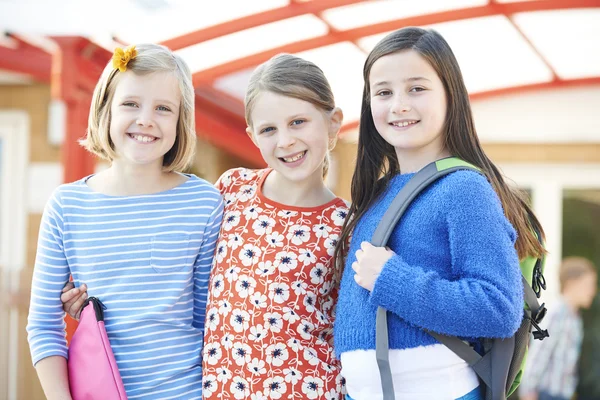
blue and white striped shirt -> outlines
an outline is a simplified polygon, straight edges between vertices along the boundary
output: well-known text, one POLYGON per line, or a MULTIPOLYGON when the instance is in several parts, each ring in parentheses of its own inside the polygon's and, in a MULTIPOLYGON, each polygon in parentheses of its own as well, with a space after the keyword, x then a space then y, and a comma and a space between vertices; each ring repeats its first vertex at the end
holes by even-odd
POLYGON ((27 329, 33 363, 50 356, 67 356, 64 316, 60 296, 63 287, 71 274, 76 286, 86 282, 89 295, 97 297, 106 305, 105 325, 129 399, 144 398, 179 399, 201 398, 201 355, 208 284, 212 260, 222 219, 223 202, 220 194, 210 183, 191 175, 188 180, 175 188, 155 194, 134 196, 109 196, 95 192, 86 185, 87 178, 58 187, 46 206, 40 228, 27 329))

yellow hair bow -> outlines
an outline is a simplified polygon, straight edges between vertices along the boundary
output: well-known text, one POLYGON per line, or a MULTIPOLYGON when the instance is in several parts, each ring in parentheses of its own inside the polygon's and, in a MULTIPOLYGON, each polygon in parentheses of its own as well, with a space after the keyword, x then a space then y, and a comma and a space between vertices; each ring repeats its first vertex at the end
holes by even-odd
POLYGON ((128 63, 138 55, 137 51, 134 44, 124 50, 121 48, 117 47, 113 55, 112 60, 113 68, 117 69, 121 72, 126 72, 128 63))

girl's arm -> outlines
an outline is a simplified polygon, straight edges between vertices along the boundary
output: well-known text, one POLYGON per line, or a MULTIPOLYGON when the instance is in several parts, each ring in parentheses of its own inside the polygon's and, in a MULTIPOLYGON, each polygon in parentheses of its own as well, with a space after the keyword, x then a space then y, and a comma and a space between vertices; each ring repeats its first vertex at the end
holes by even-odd
POLYGON ((63 247, 63 222, 60 202, 56 192, 45 207, 39 233, 36 258, 31 290, 31 296, 27 327, 28 337, 33 363, 36 368, 41 384, 48 399, 70 399, 66 362, 67 354, 67 345, 65 337, 65 329, 64 314, 60 297, 63 286, 68 280, 70 273, 63 247))
POLYGON ((35 366, 46 397, 49 400, 71 400, 68 379, 67 363, 65 358, 60 356, 50 356, 39 361, 35 366))
POLYGON ((457 177, 451 175, 447 179, 456 178, 451 181, 450 198, 446 201, 448 238, 453 279, 448 279, 441 276, 426 265, 409 264, 395 253, 386 263, 376 281, 370 297, 371 302, 395 313, 411 324, 436 332, 453 336, 470 337, 510 337, 516 332, 522 319, 523 291, 518 257, 514 245, 517 235, 505 217, 499 199, 486 179, 474 173, 465 173, 457 177))
POLYGON ((205 324, 206 306, 211 267, 216 247, 223 215, 223 209, 224 205, 221 196, 217 194, 218 198, 218 203, 210 217, 205 228, 202 246, 196 260, 194 271, 194 312, 193 325, 198 328, 204 329, 205 324))

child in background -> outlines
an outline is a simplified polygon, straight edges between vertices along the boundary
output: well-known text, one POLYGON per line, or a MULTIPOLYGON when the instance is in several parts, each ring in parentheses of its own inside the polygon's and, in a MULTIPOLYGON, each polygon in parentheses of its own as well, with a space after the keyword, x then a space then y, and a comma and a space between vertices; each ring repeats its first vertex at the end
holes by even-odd
POLYGON ((545 322, 550 336, 542 342, 534 341, 531 346, 527 360, 527 367, 519 391, 520 400, 568 400, 573 397, 577 384, 577 367, 583 336, 583 323, 579 311, 590 307, 596 294, 597 286, 597 274, 596 269, 590 261, 581 257, 568 257, 563 260, 559 271, 561 294, 557 302, 553 304, 545 322))
POLYGON ((522 319, 523 295, 519 258, 541 255, 544 251, 530 228, 542 229, 535 218, 529 223, 527 217, 528 207, 519 193, 505 183, 502 175, 482 150, 475 130, 468 96, 458 64, 448 44, 437 32, 418 28, 405 28, 387 35, 369 54, 364 69, 365 82, 359 134, 357 163, 352 182, 352 205, 340 239, 336 256, 340 266, 345 264, 336 314, 335 349, 340 357, 349 397, 356 400, 382 399, 382 390, 375 352, 375 321, 378 306, 388 310, 389 356, 396 399, 427 400, 481 399, 478 378, 468 364, 428 334, 427 330, 476 342, 479 337, 499 338, 513 336, 522 319), (480 168, 485 176, 469 171, 457 171, 439 179, 414 200, 394 230, 387 247, 374 247, 369 242, 381 218, 397 194, 417 171, 432 162, 450 156, 458 157, 480 168), (351 233, 352 239, 348 250, 345 244, 351 233))
POLYGON ((32 286, 31 302, 27 330, 33 360, 47 399, 70 399, 66 359, 67 349, 61 290, 72 274, 76 287, 85 282, 89 294, 98 297, 105 305, 105 326, 129 399, 185 399, 201 398, 201 356, 208 278, 222 217, 223 199, 211 184, 195 176, 181 173, 192 161, 196 138, 194 127, 194 91, 189 70, 183 60, 164 47, 156 45, 141 45, 124 50, 118 49, 97 84, 91 106, 87 136, 83 143, 87 150, 111 162, 108 169, 56 189, 45 208, 41 225, 32 286))

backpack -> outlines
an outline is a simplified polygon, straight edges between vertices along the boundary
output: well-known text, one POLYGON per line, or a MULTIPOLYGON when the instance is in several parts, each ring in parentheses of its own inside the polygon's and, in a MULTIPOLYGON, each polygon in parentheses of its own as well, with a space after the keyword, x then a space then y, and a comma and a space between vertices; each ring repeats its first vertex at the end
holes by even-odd
MULTIPOLYGON (((549 335, 547 331, 540 328, 539 324, 546 314, 545 304, 540 305, 538 301, 542 289, 546 289, 546 283, 543 274, 543 257, 539 258, 528 257, 520 262, 524 292, 523 318, 519 328, 513 337, 506 339, 481 339, 483 354, 479 354, 468 344, 459 338, 439 334, 427 330, 427 333, 446 346, 465 361, 476 373, 485 392, 485 400, 504 400, 514 392, 520 383, 523 372, 531 334, 536 339, 542 340, 549 335)), ((458 158, 450 157, 429 164, 414 175, 395 197, 374 232, 371 242, 374 246, 382 247, 386 245, 393 230, 412 201, 431 184, 447 174, 460 170, 469 170, 482 174, 480 169, 458 158)), ((387 311, 379 306, 377 311, 376 324, 376 356, 381 378, 384 400, 395 400, 392 377, 389 362, 389 350, 387 318, 387 311)), ((539 232, 535 233, 541 243, 541 236, 539 232)))

